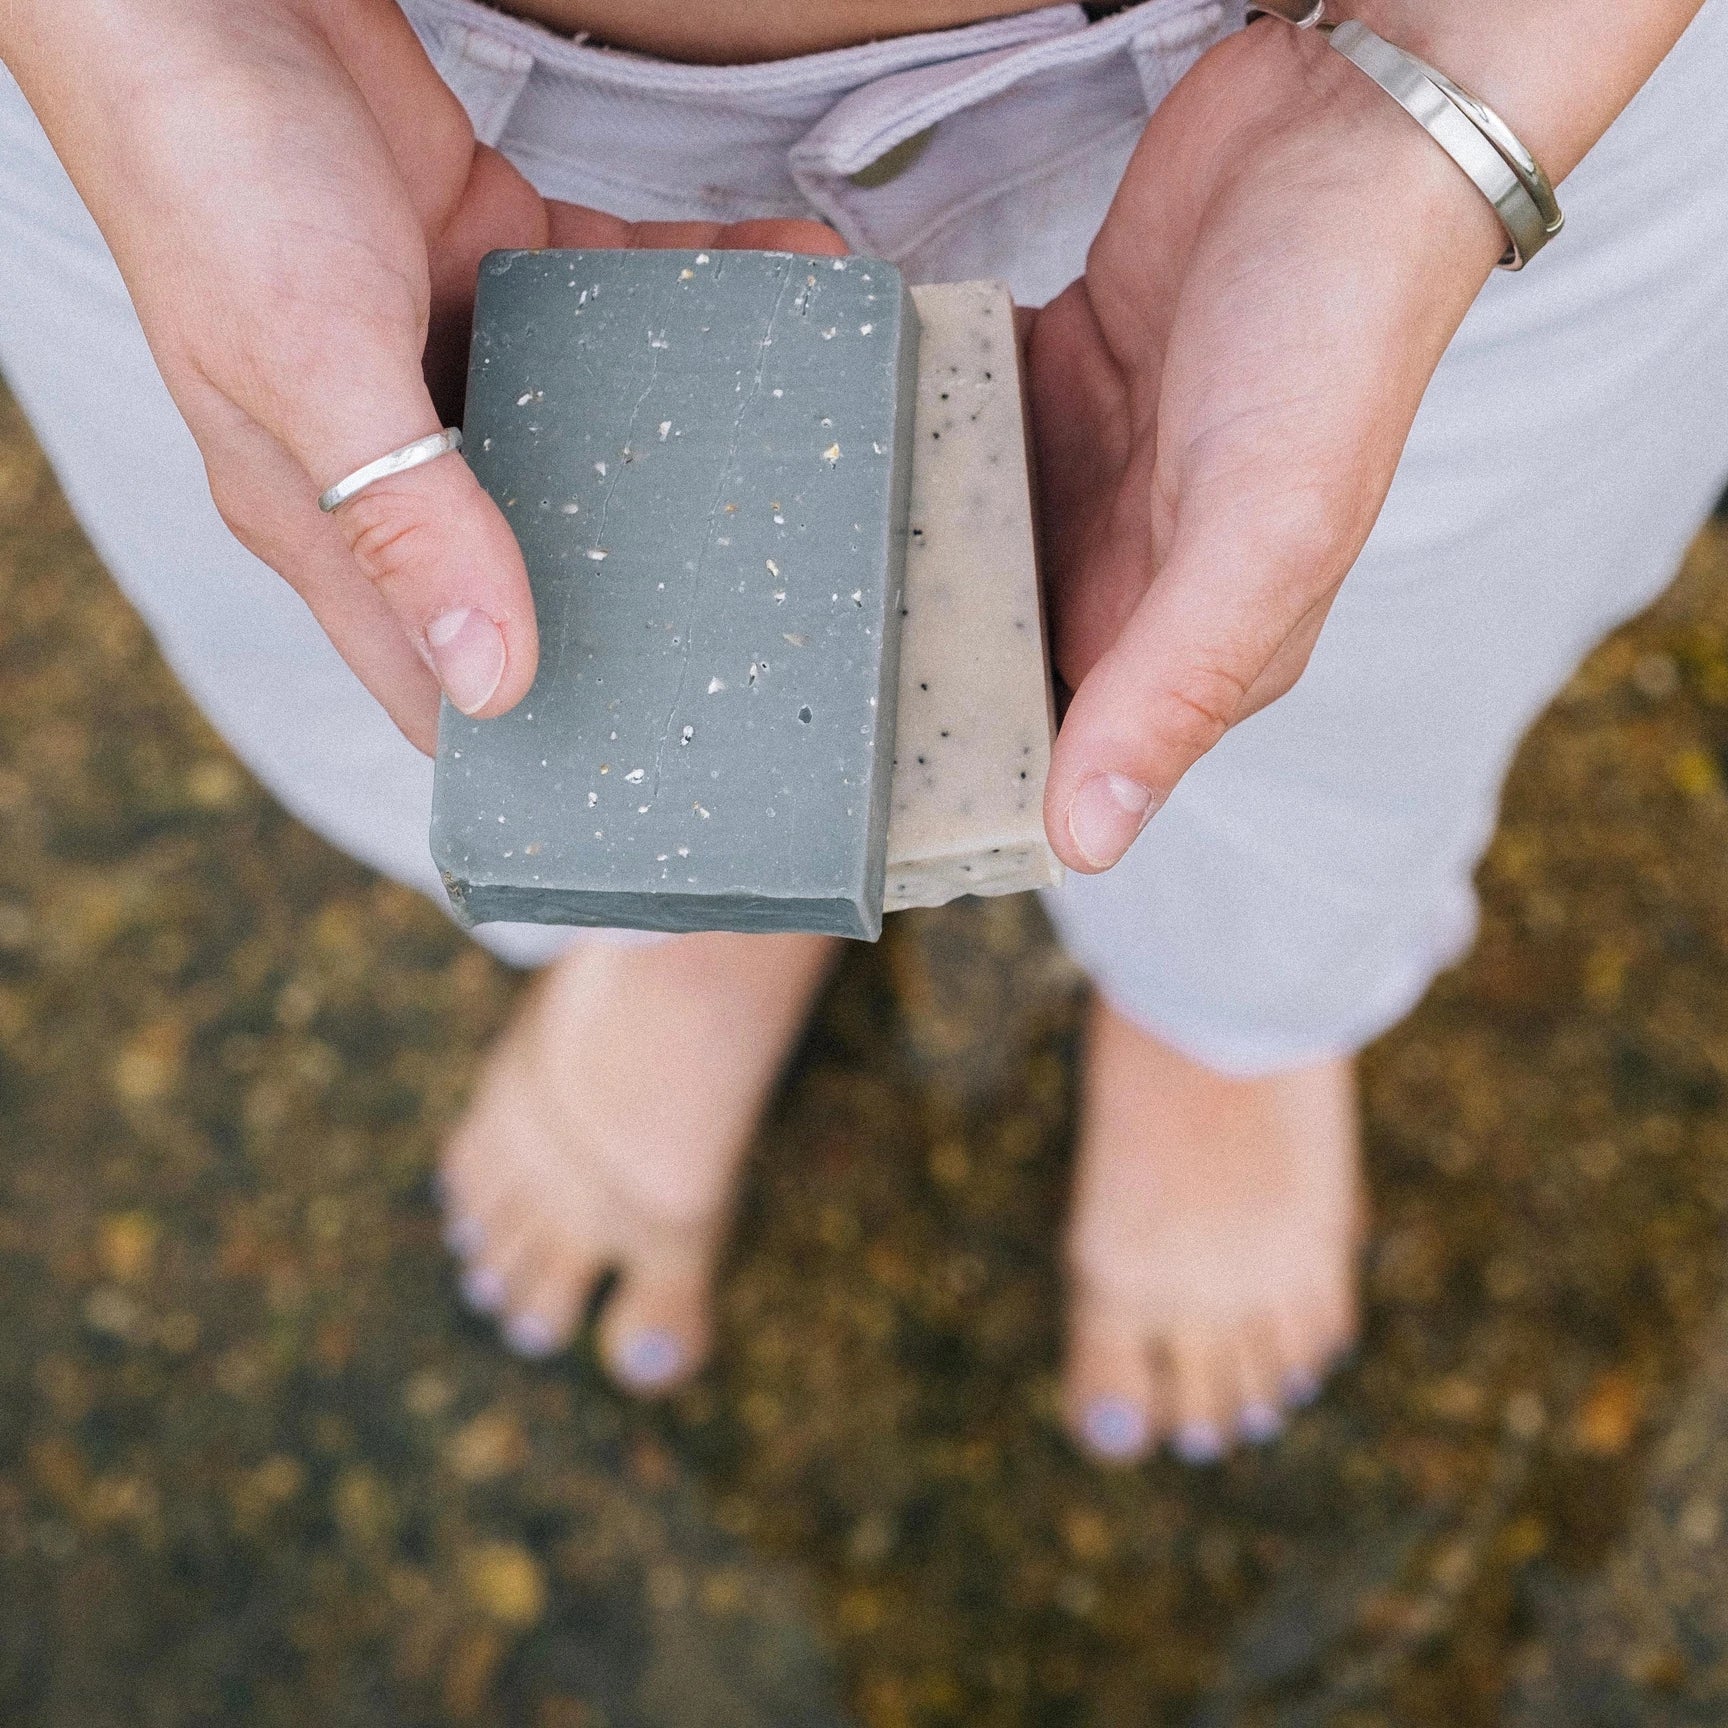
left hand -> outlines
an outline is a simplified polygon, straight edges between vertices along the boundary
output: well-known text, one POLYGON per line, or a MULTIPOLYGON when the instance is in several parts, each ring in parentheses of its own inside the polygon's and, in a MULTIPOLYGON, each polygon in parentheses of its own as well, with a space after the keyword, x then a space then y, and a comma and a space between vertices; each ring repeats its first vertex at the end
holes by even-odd
POLYGON ((1070 867, 1089 873, 1113 866, 1185 772, 1233 726, 1289 689, 1305 665, 1332 600, 1376 519, 1425 386, 1453 333, 1505 245, 1489 204, 1420 128, 1319 37, 1266 20, 1216 46, 1177 86, 1151 120, 1079 281, 1034 318, 1028 362, 1052 574, 1051 605, 1056 666, 1075 693, 1054 752, 1044 812, 1051 843, 1070 867))

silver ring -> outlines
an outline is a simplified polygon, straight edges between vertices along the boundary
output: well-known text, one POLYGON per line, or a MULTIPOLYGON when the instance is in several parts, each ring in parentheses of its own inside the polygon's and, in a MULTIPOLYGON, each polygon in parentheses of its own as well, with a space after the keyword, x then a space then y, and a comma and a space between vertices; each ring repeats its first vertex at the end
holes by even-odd
POLYGON ((379 480, 409 471, 461 449, 463 441, 461 430, 452 427, 409 443, 362 467, 335 483, 319 496, 318 505, 321 511, 330 514, 379 480))

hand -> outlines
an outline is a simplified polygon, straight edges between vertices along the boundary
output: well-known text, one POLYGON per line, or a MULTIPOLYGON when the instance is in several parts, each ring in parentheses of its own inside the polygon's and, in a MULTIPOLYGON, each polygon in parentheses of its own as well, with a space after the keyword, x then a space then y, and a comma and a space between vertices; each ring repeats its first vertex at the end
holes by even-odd
POLYGON ((443 459, 373 487, 330 518, 315 508, 319 491, 366 462, 444 424, 427 381, 458 392, 478 261, 491 248, 555 244, 761 246, 838 253, 839 239, 815 223, 632 226, 596 212, 545 203, 499 154, 478 146, 464 111, 437 75, 393 0, 233 0, 192 8, 173 0, 13 0, 0 11, 0 55, 19 79, 116 257, 165 380, 200 445, 217 505, 238 537, 300 592, 339 651, 417 746, 434 748, 439 686, 462 711, 488 717, 508 710, 530 687, 537 657, 533 607, 520 555, 506 522, 460 460, 443 459))
MULTIPOLYGON (((1040 446, 1057 668, 1074 693, 1053 757, 1044 815, 1053 846, 1075 870, 1113 866, 1185 772, 1235 724, 1289 689, 1305 665, 1333 598, 1376 520, 1425 386, 1505 242, 1490 206, 1421 128, 1319 36, 1267 19, 1219 44, 1181 81, 1152 118, 1079 281, 1035 318, 1029 346, 1030 387, 1040 446)), ((1558 181, 1599 137, 1684 29, 1700 0, 1652 0, 1606 11, 1578 0, 1447 0, 1339 0, 1386 36, 1451 72, 1502 112, 1558 181)))
POLYGON ((1080 280, 1034 319, 1029 350, 1030 384, 1040 452, 1056 666, 1074 692, 1053 757, 1045 809, 1051 844, 1073 869, 1096 872, 1115 863, 1188 768, 1236 723, 1290 688, 1306 662, 1333 597, 1374 523, 1425 385, 1453 332, 1503 248, 1494 212, 1424 132, 1318 37, 1266 21, 1220 44, 1181 81, 1152 119, 1080 280))

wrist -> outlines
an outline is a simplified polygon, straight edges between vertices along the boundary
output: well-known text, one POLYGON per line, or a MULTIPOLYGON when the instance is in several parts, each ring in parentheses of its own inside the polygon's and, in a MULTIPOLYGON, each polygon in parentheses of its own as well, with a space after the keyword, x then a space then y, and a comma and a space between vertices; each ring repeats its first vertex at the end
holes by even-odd
POLYGON ((1390 42, 1428 62, 1498 112, 1557 184, 1596 142, 1679 37, 1699 9, 1702 0, 1643 0, 1639 5, 1603 5, 1592 0, 1528 0, 1513 6, 1502 0, 1329 0, 1330 19, 1356 18, 1390 42))

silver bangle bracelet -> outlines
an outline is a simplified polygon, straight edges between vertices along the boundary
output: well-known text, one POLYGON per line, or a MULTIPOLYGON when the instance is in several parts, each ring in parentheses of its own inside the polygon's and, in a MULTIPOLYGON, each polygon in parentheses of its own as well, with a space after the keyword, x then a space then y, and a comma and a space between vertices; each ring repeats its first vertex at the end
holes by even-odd
POLYGON ((1325 0, 1257 0, 1251 11, 1276 17, 1299 28, 1317 28, 1327 36, 1330 45, 1373 80, 1427 131, 1494 208, 1510 240, 1499 267, 1517 271, 1562 229, 1564 219, 1548 176, 1504 120, 1488 105, 1415 56, 1386 41, 1358 20, 1334 24, 1325 19, 1325 0))

